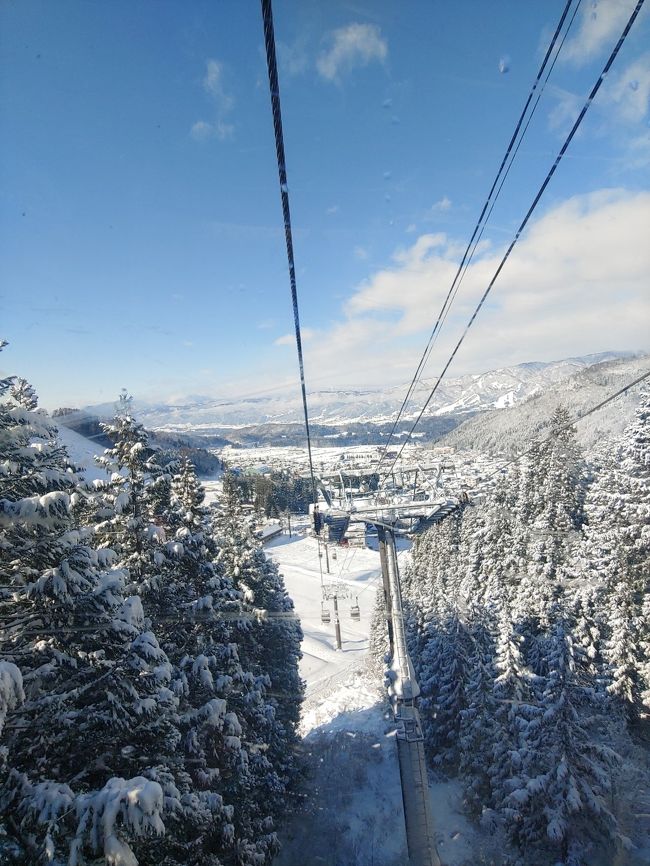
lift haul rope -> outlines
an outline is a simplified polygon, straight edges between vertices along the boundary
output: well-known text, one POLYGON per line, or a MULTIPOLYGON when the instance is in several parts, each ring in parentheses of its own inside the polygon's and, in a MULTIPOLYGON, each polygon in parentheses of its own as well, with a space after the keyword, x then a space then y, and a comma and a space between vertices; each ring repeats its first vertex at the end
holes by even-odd
POLYGON ((302 345, 293 246, 286 166, 280 100, 271 0, 261 0, 267 63, 279 177, 292 302, 302 398, 312 490, 314 504, 318 502, 318 497, 313 466, 302 345))
POLYGON ((535 102, 500 181, 495 195, 490 204, 489 209, 474 241, 469 255, 460 275, 449 301, 442 309, 442 316, 436 333, 432 333, 429 344, 425 350, 423 357, 424 361, 423 366, 427 364, 441 330, 444 326, 450 310, 466 275, 474 255, 486 228, 502 189, 506 181, 536 111, 542 95, 559 57, 563 46, 571 28, 581 4, 581 0, 578 0, 570 21, 544 80, 542 87, 538 90, 535 102))
MULTIPOLYGON (((315 507, 319 501, 313 464, 304 367, 295 268, 285 155, 275 43, 271 0, 261 0, 268 73, 279 179, 281 196, 294 322, 295 336, 297 349, 302 400, 313 501, 315 507)), ((319 562, 321 586, 323 582, 322 565, 319 539, 319 562)))
POLYGON ((511 253, 530 219, 556 170, 617 56, 645 1, 638 0, 622 34, 610 55, 608 60, 570 131, 518 229, 472 315, 422 408, 419 413, 386 475, 391 473, 440 384, 480 311, 511 253))
MULTIPOLYGON (((390 444, 402 414, 414 390, 420 375, 426 364, 435 340, 444 321, 450 305, 455 297, 455 293, 470 262, 485 227, 484 218, 488 219, 497 200, 515 157, 537 107, 541 93, 548 80, 548 74, 514 152, 513 148, 517 139, 531 102, 539 85, 550 57, 560 34, 573 0, 568 0, 526 101, 481 212, 445 299, 407 392, 388 437, 386 450, 390 444), (512 160, 504 174, 504 169, 512 153, 512 160), (504 175, 498 189, 496 189, 502 174, 504 175)), ((582 0, 578 0, 571 20, 549 71, 550 75, 582 0)))

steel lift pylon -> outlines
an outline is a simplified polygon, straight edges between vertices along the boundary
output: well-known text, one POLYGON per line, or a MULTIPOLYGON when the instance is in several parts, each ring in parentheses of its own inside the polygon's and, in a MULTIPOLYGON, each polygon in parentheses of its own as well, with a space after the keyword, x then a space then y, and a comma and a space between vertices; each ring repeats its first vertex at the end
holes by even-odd
POLYGON ((442 866, 436 847, 433 814, 429 793, 423 734, 417 703, 420 691, 407 648, 394 531, 390 524, 377 523, 380 556, 391 660, 388 673, 389 689, 397 730, 396 736, 408 852, 411 866, 442 866))

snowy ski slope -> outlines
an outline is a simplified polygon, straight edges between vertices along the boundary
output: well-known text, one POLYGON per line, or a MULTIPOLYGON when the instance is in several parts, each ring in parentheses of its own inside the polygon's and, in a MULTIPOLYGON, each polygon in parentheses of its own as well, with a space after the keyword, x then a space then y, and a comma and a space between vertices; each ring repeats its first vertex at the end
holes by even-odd
MULTIPOLYGON (((306 800, 281 834, 283 847, 276 866, 341 866, 404 866, 407 862, 406 841, 394 726, 380 675, 370 673, 365 664, 375 592, 382 579, 378 550, 338 548, 335 561, 330 550, 331 575, 326 575, 323 557, 323 581, 334 582, 338 577, 358 598, 361 615, 359 623, 350 620, 350 600, 340 603, 342 651, 335 650, 334 617, 330 624, 321 624, 321 579, 316 538, 283 535, 267 546, 267 554, 278 564, 301 621, 304 635, 301 673, 307 684, 301 730, 309 780, 306 800)), ((438 850, 445 866, 468 866, 476 862, 477 833, 461 813, 462 795, 460 783, 439 780, 430 785, 435 818, 438 850)), ((398 558, 403 569, 408 552, 403 549, 398 558)))

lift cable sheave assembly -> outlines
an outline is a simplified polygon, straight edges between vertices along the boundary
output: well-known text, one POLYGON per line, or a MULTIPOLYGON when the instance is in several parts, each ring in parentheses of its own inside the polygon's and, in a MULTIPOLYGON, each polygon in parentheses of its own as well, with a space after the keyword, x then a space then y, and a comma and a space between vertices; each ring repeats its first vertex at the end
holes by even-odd
POLYGON ((391 442, 400 419, 410 399, 430 356, 436 339, 471 261, 513 163, 536 109, 545 86, 558 58, 567 35, 572 25, 580 5, 581 0, 577 4, 541 88, 540 83, 547 65, 559 38, 573 0, 567 0, 565 7, 523 108, 471 236, 443 303, 425 348, 389 434, 386 446, 386 451, 391 442), (522 130, 527 113, 536 92, 537 98, 522 130))
POLYGON ((579 114, 529 208, 474 311, 434 385, 386 474, 390 475, 401 456, 414 431, 424 414, 463 342, 476 319, 511 253, 531 218, 537 206, 591 105, 628 35, 645 1, 638 1, 619 39, 611 53, 600 75, 588 96, 579 114))

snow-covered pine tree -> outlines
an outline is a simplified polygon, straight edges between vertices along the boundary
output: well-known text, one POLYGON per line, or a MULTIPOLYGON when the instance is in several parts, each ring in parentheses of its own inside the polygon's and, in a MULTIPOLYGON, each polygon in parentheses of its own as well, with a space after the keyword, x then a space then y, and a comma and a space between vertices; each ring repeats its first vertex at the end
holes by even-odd
POLYGON ((572 636, 565 621, 558 615, 549 644, 549 671, 539 712, 529 723, 524 733, 522 748, 522 771, 508 799, 520 820, 511 828, 524 851, 547 848, 554 853, 558 863, 585 866, 592 861, 594 844, 610 846, 612 853, 623 840, 610 807, 612 770, 618 759, 613 750, 600 741, 599 732, 607 708, 602 702, 594 701, 578 680, 572 636))
POLYGON ((572 575, 592 588, 596 605, 595 614, 603 641, 602 651, 608 664, 608 691, 620 708, 624 705, 629 721, 638 721, 642 701, 650 686, 650 645, 644 607, 648 609, 650 545, 650 392, 646 390, 640 394, 640 403, 633 420, 620 439, 607 449, 586 498, 585 509, 587 519, 582 540, 572 564, 572 575))
POLYGON ((495 728, 490 759, 487 770, 490 782, 490 796, 484 818, 489 823, 492 814, 506 826, 519 820, 519 814, 509 801, 509 796, 518 783, 522 760, 521 753, 522 731, 531 713, 531 675, 525 664, 522 652, 522 639, 515 626, 505 592, 498 598, 492 599, 496 617, 495 630, 494 677, 492 688, 492 700, 495 706, 493 722, 495 728))
POLYGON ((470 604, 468 614, 468 628, 469 648, 467 656, 467 675, 464 698, 465 709, 460 712, 459 747, 460 758, 459 771, 465 786, 465 803, 471 815, 480 816, 491 795, 491 784, 490 771, 495 743, 501 737, 496 717, 497 704, 494 698, 493 685, 495 674, 493 667, 494 646, 487 613, 479 604, 470 604))
POLYGON ((171 832, 158 853, 160 864, 194 863, 209 866, 234 858, 243 866, 268 862, 278 848, 272 816, 279 812, 283 784, 278 754, 275 767, 269 757, 278 726, 271 700, 265 696, 270 682, 267 674, 254 672, 239 656, 240 623, 245 619, 241 593, 217 562, 221 555, 206 513, 200 506, 201 494, 190 461, 183 461, 174 477, 165 477, 147 447, 147 434, 132 416, 128 399, 123 397, 117 417, 106 429, 114 444, 101 461, 113 474, 101 491, 97 537, 115 547, 120 565, 131 570, 133 584, 142 596, 146 619, 156 630, 172 665, 172 690, 178 701, 177 723, 181 736, 177 772, 160 772, 156 777, 169 798, 188 805, 188 815, 175 810, 168 823, 171 832), (211 806, 216 816, 205 823, 211 806))
POLYGON ((482 508, 473 507, 464 509, 462 516, 461 537, 458 554, 458 568, 460 579, 460 596, 464 599, 470 600, 480 598, 484 592, 484 579, 483 566, 484 552, 483 547, 484 537, 487 530, 486 521, 486 516, 482 508))
POLYGON ((265 682, 273 712, 273 718, 269 728, 268 757, 280 776, 281 788, 269 797, 269 803, 275 806, 278 814, 282 811, 283 795, 296 772, 295 749, 304 686, 297 667, 301 656, 302 629, 294 611, 293 603, 287 593, 282 576, 273 562, 267 558, 244 518, 237 497, 231 497, 215 525, 220 547, 219 559, 221 566, 242 594, 244 612, 248 615, 237 623, 237 639, 243 664, 265 682))
POLYGON ((466 709, 466 681, 468 673, 467 657, 469 649, 469 642, 466 630, 455 609, 450 605, 449 611, 435 630, 428 628, 428 640, 421 653, 418 677, 421 690, 420 707, 426 751, 434 764, 449 769, 456 766, 460 757, 459 736, 462 710, 466 709))
POLYGON ((389 640, 386 615, 385 597, 383 585, 377 589, 371 619, 368 653, 371 667, 374 674, 381 676, 386 669, 385 657, 389 651, 389 640))
POLYGON ((527 455, 519 462, 518 487, 513 507, 515 519, 513 526, 513 547, 512 552, 515 559, 517 571, 521 574, 525 574, 528 569, 528 551, 531 540, 531 529, 541 511, 542 501, 538 493, 542 476, 542 447, 538 439, 534 439, 527 455))
POLYGON ((629 581, 638 597, 646 595, 650 590, 650 575, 648 569, 650 558, 650 388, 645 387, 641 393, 634 421, 624 430, 619 455, 621 469, 626 479, 622 491, 625 497, 626 527, 623 534, 624 548, 629 581))
POLYGON ((605 678, 602 639, 602 625, 599 615, 600 596, 596 587, 587 586, 579 587, 570 599, 569 615, 574 646, 575 662, 577 667, 582 673, 586 681, 596 690, 602 691, 605 678))
POLYGON ((608 597, 609 605, 608 610, 609 636, 605 643, 604 654, 608 665, 607 680, 607 692, 613 699, 615 706, 624 712, 631 723, 638 721, 642 705, 642 696, 644 689, 642 674, 641 653, 639 623, 633 591, 628 582, 621 581, 612 588, 608 597))
POLYGON ((96 484, 98 491, 95 525, 95 537, 100 547, 109 547, 116 552, 120 566, 128 569, 133 591, 138 592, 156 583, 159 578, 158 561, 164 559, 162 546, 166 539, 164 525, 171 487, 148 444, 148 433, 132 414, 132 399, 124 390, 119 397, 116 415, 111 423, 102 424, 102 428, 113 444, 97 461, 110 475, 110 480, 96 484))
POLYGON ((512 504, 517 495, 513 490, 516 479, 513 475, 506 475, 501 477, 494 491, 485 505, 483 518, 484 528, 480 535, 481 560, 477 591, 473 596, 476 600, 483 599, 489 605, 492 599, 501 595, 503 587, 507 595, 510 588, 516 585, 517 579, 518 563, 514 554, 514 528, 515 516, 512 504))
POLYGON ((142 834, 162 832, 158 806, 154 807, 157 820, 145 827, 125 820, 116 836, 114 820, 96 828, 93 838, 87 836, 76 808, 83 801, 88 807, 116 778, 128 789, 135 772, 146 772, 172 758, 177 740, 173 719, 174 698, 168 687, 170 667, 153 634, 143 629, 138 598, 124 599, 122 573, 111 568, 111 551, 96 552, 74 520, 75 479, 47 415, 37 411, 34 391, 21 379, 0 382, 0 462, 3 472, 3 498, 0 502, 0 573, 2 577, 1 612, 4 629, 2 650, 9 662, 20 662, 24 695, 16 693, 6 725, 0 781, 0 806, 6 831, 2 862, 40 862, 41 858, 71 857, 70 862, 80 863, 83 853, 106 854, 120 846, 125 855, 137 849, 146 853, 150 840, 142 834))
POLYGON ((535 510, 536 514, 533 524, 533 538, 528 551, 529 569, 533 574, 553 582, 558 575, 558 571, 567 560, 578 540, 577 533, 582 524, 585 486, 585 472, 581 453, 577 443, 575 427, 571 426, 571 416, 566 408, 559 405, 550 420, 550 433, 540 449, 540 459, 541 483, 538 489, 539 500, 535 510))

